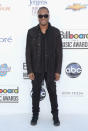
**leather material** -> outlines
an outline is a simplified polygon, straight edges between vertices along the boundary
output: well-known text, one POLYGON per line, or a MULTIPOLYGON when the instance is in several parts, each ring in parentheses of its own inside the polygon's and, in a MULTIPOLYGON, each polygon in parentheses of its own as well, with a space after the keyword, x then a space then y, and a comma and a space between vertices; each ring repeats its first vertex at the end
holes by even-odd
MULTIPOLYGON (((26 56, 27 72, 28 74, 33 72, 37 72, 41 73, 41 34, 40 30, 39 25, 36 26, 28 30, 26 44, 26 56)), ((56 72, 60 74, 61 74, 62 58, 62 42, 60 32, 58 29, 50 25, 50 30, 49 28, 50 36, 52 37, 48 37, 47 41, 48 49, 48 72, 54 72, 52 73, 56 72)), ((46 49, 45 52, 47 52, 46 49)))

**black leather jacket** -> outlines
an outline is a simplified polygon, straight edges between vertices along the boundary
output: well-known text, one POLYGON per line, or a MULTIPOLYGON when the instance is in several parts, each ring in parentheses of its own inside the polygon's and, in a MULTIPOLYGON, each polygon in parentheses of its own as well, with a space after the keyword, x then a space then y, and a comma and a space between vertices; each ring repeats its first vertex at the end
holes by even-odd
MULTIPOLYGON (((34 72, 40 72, 41 74, 41 69, 40 65, 41 61, 41 37, 40 26, 38 25, 28 30, 26 44, 26 56, 27 72, 28 74, 34 72)), ((47 38, 46 42, 47 40, 48 50, 48 72, 53 73, 57 73, 61 74, 62 58, 62 42, 60 32, 58 29, 50 25, 50 24, 49 22, 49 27, 48 27, 49 29, 47 38)))

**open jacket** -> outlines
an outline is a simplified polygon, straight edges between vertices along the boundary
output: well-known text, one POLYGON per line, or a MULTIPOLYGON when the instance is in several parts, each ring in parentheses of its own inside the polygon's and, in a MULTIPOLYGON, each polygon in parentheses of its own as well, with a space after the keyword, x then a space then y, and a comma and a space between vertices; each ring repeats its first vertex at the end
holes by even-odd
MULTIPOLYGON (((40 67, 41 59, 41 35, 40 26, 38 25, 28 30, 26 42, 26 58, 27 70, 27 74, 34 72, 40 72, 41 74, 41 65, 40 67)), ((47 33, 48 35, 46 40, 47 44, 48 56, 48 70, 47 72, 53 73, 57 73, 61 74, 62 60, 62 42, 60 33, 59 29, 55 28, 56 27, 51 26, 50 22, 48 28, 48 33, 47 33)))

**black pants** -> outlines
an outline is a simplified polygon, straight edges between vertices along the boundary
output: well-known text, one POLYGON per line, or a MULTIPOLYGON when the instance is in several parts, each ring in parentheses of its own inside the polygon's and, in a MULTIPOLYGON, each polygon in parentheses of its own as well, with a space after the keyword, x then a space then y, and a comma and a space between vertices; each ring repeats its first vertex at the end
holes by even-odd
POLYGON ((53 114, 58 113, 58 105, 57 101, 56 88, 56 84, 54 74, 50 73, 52 74, 48 74, 47 72, 43 73, 42 74, 40 73, 33 73, 35 74, 35 78, 36 79, 32 80, 32 92, 33 90, 32 99, 32 110, 33 114, 38 114, 39 112, 39 108, 40 96, 40 92, 42 84, 42 80, 44 80, 45 78, 46 85, 49 95, 51 106, 51 113, 53 114))

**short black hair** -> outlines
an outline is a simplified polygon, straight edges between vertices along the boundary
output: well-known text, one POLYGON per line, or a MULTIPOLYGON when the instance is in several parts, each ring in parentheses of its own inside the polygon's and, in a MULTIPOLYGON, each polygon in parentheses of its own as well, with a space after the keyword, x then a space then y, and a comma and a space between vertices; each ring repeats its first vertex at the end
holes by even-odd
POLYGON ((49 14, 49 9, 48 8, 43 6, 44 7, 41 7, 39 8, 37 13, 40 13, 38 12, 42 9, 46 9, 48 12, 49 14))

